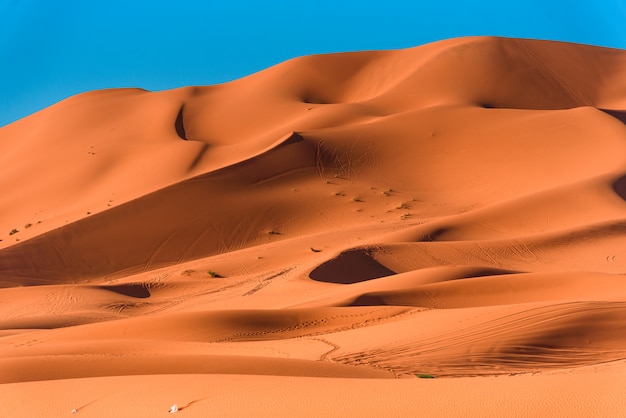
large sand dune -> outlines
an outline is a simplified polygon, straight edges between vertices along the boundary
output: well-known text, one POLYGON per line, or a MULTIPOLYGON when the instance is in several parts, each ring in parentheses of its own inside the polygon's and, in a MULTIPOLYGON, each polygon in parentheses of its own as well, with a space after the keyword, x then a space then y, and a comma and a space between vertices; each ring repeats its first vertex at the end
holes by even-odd
POLYGON ((58 416, 162 416, 175 404, 188 416, 622 416, 626 404, 626 52, 575 44, 495 38, 463 38, 397 51, 362 52, 297 58, 228 84, 154 92, 132 89, 97 91, 75 96, 0 129, 0 413, 6 417, 58 416))

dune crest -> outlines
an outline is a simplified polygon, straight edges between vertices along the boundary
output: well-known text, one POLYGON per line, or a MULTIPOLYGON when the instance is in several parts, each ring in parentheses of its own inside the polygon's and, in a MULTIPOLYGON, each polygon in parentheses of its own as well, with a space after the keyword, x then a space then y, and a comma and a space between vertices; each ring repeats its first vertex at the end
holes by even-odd
MULTIPOLYGON (((300 382, 309 389, 319 382, 350 380, 356 392, 378 388, 389 411, 407 411, 395 403, 394 388, 418 396, 433 392, 419 377, 435 378, 437 385, 470 394, 499 378, 495 397, 523 401, 526 394, 549 409, 554 401, 533 393, 533 378, 554 389, 570 379, 580 382, 596 372, 617 382, 626 372, 626 51, 536 40, 475 37, 448 40, 404 50, 320 55, 294 59, 227 84, 152 92, 139 89, 113 89, 80 94, 0 129, 0 396, 15 407, 29 390, 45 398, 46 388, 80 388, 81 382, 122 387, 166 379, 200 381, 207 375, 225 382, 300 382)), ((78 391, 67 411, 102 413, 113 401, 109 391, 98 400, 93 391, 78 391)), ((163 411, 177 404, 180 412, 202 415, 210 406, 197 398, 187 400, 167 399, 163 411)), ((241 416, 253 413, 255 401, 241 398, 237 413, 222 403, 219 411, 241 416)), ((563 411, 588 411, 589 400, 581 395, 563 411)), ((488 399, 472 410, 478 416, 498 409, 488 399)), ((424 401, 425 412, 451 414, 455 411, 424 401)), ((9 416, 42 415, 41 406, 32 406, 9 416)), ((603 386, 612 400, 608 412, 621 408, 609 384, 603 386)), ((139 400, 149 412, 150 395, 139 400)), ((288 392, 291 402, 304 395, 288 392)))

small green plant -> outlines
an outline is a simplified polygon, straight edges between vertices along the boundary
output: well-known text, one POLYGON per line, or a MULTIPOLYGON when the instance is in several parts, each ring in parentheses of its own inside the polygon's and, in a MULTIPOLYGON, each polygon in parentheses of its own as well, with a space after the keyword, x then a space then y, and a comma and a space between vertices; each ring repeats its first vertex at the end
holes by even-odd
POLYGON ((19 232, 19 230, 15 228, 13 228, 9 233, 9 235, 11 235, 15 234, 19 232))
POLYGON ((211 270, 209 270, 208 272, 207 270, 207 275, 208 273, 211 277, 216 278, 222 278, 222 276, 215 272, 211 270))
POLYGON ((273 229, 270 230, 266 232, 270 235, 279 235, 281 234, 277 231, 273 229))
POLYGON ((417 374, 417 377, 421 379, 431 379, 435 378, 435 376, 430 374, 417 374))

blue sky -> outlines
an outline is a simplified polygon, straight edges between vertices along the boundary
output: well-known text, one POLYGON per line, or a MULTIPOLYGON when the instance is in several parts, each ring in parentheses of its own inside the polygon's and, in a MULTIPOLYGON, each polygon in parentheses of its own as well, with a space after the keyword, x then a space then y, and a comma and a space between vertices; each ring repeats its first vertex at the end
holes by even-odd
POLYGON ((559 40, 626 49, 626 0, 556 1, 552 0, 444 1, 397 0, 375 1, 307 0, 272 1, 124 0, 0 0, 0 127, 78 92, 111 87, 142 87, 153 91, 189 85, 206 85, 220 83, 244 76, 296 56, 332 52, 405 48, 447 38, 474 35, 490 35, 559 40))

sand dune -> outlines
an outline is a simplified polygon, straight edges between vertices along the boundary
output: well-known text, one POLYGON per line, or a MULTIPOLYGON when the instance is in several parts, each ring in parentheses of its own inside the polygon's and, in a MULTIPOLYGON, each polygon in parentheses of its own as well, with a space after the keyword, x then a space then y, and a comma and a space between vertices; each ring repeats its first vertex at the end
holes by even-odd
POLYGON ((335 54, 297 58, 228 84, 153 92, 136 89, 103 90, 76 95, 0 130, 0 416, 64 416, 74 410, 84 416, 105 416, 112 406, 132 416, 156 416, 177 402, 186 416, 205 416, 210 412, 228 416, 411 415, 465 416, 619 416, 626 406, 623 394, 626 348, 626 52, 557 42, 475 37, 449 40, 405 50, 335 54))

